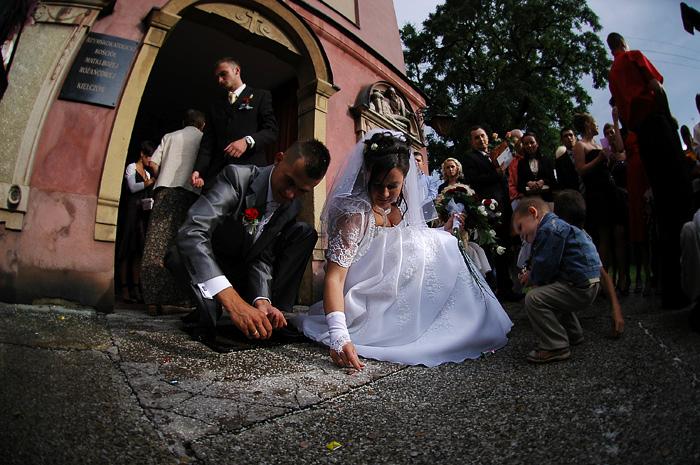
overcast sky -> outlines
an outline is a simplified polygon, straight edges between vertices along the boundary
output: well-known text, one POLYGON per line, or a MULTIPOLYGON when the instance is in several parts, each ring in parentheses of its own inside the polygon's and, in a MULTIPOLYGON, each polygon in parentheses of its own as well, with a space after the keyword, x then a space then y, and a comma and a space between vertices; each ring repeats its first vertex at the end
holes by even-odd
MULTIPOLYGON (((631 49, 639 49, 648 57, 664 77, 664 86, 668 94, 672 112, 681 124, 685 124, 692 128, 700 119, 694 103, 695 94, 700 92, 700 33, 696 31, 695 35, 690 35, 683 29, 680 14, 680 1, 672 0, 588 0, 588 4, 598 16, 602 28, 600 35, 603 42, 609 32, 618 32, 625 36, 631 49)), ((436 7, 443 0, 394 0, 399 27, 409 21, 418 27, 436 7)), ((591 78, 586 78, 583 82, 593 100, 590 110, 601 126, 611 120, 608 102, 610 95, 607 88, 597 90, 593 88, 591 78)), ((700 11, 700 0, 684 0, 687 4, 700 11)))

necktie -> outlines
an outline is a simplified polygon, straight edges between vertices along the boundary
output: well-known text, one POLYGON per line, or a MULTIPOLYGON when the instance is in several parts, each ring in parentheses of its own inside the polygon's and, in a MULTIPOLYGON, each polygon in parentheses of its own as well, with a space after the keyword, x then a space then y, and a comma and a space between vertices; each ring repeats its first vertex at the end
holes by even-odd
POLYGON ((228 94, 228 100, 230 104, 232 104, 236 101, 237 97, 236 93, 232 91, 229 91, 228 94))

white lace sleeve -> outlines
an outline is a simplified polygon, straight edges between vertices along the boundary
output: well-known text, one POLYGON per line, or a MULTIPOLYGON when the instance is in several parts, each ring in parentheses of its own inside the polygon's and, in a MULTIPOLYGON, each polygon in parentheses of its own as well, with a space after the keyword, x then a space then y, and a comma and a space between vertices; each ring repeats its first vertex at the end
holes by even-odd
POLYGON ((364 213, 352 213, 338 216, 336 221, 332 226, 329 231, 328 247, 326 253, 326 258, 342 267, 347 268, 351 265, 358 251, 359 246, 362 239, 365 227, 364 213))

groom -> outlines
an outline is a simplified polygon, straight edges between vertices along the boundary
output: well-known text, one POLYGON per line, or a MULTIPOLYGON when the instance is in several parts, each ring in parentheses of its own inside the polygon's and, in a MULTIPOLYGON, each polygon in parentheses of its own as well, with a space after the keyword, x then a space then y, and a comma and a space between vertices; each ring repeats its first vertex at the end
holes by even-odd
POLYGON ((206 192, 189 209, 188 218, 178 232, 177 243, 166 260, 169 269, 190 283, 196 300, 201 332, 198 336, 206 343, 214 344, 215 326, 223 310, 227 313, 236 327, 246 336, 253 339, 268 339, 274 330, 286 326, 286 321, 280 310, 290 311, 296 300, 301 279, 317 239, 317 233, 310 225, 295 221, 301 207, 300 195, 312 191, 326 173, 330 160, 328 149, 317 139, 295 143, 284 153, 276 154, 274 165, 261 168, 251 165, 227 165, 206 192))

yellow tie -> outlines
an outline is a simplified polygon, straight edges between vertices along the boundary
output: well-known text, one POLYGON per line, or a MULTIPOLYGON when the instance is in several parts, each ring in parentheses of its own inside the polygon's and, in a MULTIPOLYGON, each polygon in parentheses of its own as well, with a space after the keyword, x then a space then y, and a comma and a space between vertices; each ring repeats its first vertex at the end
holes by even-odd
POLYGON ((236 101, 237 97, 236 93, 232 91, 231 90, 228 94, 228 99, 230 103, 231 104, 232 104, 236 101))

